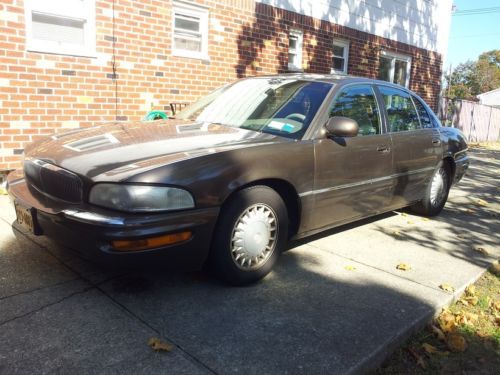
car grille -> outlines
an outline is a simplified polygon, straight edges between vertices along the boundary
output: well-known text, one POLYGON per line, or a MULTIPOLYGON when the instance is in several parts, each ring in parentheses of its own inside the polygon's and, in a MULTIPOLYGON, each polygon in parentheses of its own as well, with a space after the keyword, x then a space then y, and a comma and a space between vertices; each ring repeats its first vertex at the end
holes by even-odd
POLYGON ((49 163, 39 160, 26 160, 24 163, 24 171, 27 181, 34 187, 42 193, 58 199, 73 203, 78 203, 82 201, 82 181, 76 174, 49 163))

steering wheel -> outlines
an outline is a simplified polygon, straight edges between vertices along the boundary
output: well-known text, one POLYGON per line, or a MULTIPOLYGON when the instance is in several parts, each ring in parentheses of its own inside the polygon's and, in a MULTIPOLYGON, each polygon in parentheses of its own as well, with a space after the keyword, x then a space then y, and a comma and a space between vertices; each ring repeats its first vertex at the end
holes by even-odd
POLYGON ((300 113, 291 113, 284 118, 288 119, 295 120, 295 121, 304 122, 306 116, 300 113))

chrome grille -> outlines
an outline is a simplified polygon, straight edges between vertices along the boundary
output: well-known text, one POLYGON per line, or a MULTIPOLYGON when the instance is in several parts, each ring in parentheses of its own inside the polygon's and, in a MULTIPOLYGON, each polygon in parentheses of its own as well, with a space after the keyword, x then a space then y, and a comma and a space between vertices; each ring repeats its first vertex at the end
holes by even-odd
POLYGON ((75 174, 52 164, 50 164, 40 160, 33 159, 24 161, 24 171, 27 181, 34 187, 41 192, 52 197, 72 203, 78 203, 82 201, 82 193, 83 189, 81 179, 75 174))

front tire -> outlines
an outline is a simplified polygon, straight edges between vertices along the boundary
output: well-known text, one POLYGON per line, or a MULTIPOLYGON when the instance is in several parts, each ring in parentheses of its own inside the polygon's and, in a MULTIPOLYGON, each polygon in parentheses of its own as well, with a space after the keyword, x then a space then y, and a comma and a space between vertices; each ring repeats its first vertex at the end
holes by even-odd
POLYGON ((271 271, 279 256, 286 244, 288 232, 288 219, 286 206, 280 195, 274 190, 266 186, 253 186, 237 192, 224 206, 214 233, 209 260, 210 267, 217 277, 233 285, 243 285, 253 283, 263 278, 271 271))
POLYGON ((441 162, 436 169, 428 185, 424 194, 424 198, 419 202, 411 206, 412 211, 418 214, 426 216, 436 216, 441 212, 447 200, 450 187, 450 173, 446 163, 441 162))

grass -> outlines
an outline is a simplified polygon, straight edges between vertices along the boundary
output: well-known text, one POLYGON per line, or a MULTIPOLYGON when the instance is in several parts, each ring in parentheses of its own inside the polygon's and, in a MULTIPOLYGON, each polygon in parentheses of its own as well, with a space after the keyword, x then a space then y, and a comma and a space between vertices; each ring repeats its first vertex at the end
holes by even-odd
POLYGON ((381 375, 408 374, 500 374, 500 264, 497 263, 472 286, 469 286, 459 300, 445 310, 425 329, 415 334, 400 348, 395 351, 373 374, 381 375))

